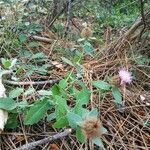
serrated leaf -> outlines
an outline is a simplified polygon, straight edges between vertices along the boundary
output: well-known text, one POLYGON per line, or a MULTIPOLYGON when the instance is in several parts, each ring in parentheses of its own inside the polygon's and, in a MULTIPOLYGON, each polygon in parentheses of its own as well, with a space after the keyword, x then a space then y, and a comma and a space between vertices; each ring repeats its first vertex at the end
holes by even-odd
POLYGON ((48 100, 46 99, 41 101, 36 102, 33 106, 30 107, 29 111, 28 111, 26 116, 25 117, 24 123, 25 125, 29 125, 29 124, 31 125, 40 121, 45 115, 45 114, 50 107, 50 104, 48 100))
POLYGON ((15 109, 17 106, 15 102, 12 98, 0 98, 0 109, 11 110, 15 109))
POLYGON ((86 138, 82 131, 80 127, 77 127, 76 132, 76 136, 78 140, 82 143, 86 142, 86 138))
POLYGON ((96 87, 103 90, 110 90, 110 89, 112 86, 106 82, 99 80, 97 81, 93 81, 92 84, 96 87))
POLYGON ((9 97, 11 98, 15 98, 19 96, 23 93, 24 89, 22 88, 17 88, 15 89, 11 91, 10 90, 9 97))
POLYGON ((68 59, 64 57, 61 57, 64 62, 72 66, 74 66, 74 64, 68 59))
POLYGON ((54 123, 53 127, 56 128, 62 128, 66 126, 68 126, 69 122, 68 124, 68 120, 66 116, 64 116, 60 118, 54 123))
POLYGON ((98 137, 95 138, 94 139, 93 137, 92 142, 101 148, 105 148, 104 147, 102 140, 98 137))
POLYGON ((72 128, 76 129, 78 125, 78 122, 82 122, 82 118, 78 115, 72 112, 68 112, 67 114, 67 118, 69 122, 69 124, 72 128))
POLYGON ((122 96, 118 88, 116 87, 112 87, 112 93, 116 103, 118 104, 122 104, 122 96))

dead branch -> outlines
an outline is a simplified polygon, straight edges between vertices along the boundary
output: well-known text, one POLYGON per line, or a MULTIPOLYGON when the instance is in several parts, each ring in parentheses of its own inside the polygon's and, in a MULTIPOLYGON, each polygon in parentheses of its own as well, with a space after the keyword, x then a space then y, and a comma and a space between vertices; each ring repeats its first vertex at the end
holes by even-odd
POLYGON ((31 39, 36 40, 42 42, 49 43, 51 43, 55 40, 51 39, 45 37, 35 36, 30 36, 31 39))
MULTIPOLYGON (((108 45, 108 51, 107 49, 106 53, 111 53, 111 54, 116 52, 118 50, 122 49, 122 47, 124 47, 128 42, 128 41, 132 42, 137 39, 140 35, 142 29, 144 29, 141 27, 144 27, 144 23, 141 17, 139 17, 131 27, 125 34, 121 36, 116 40, 112 42, 108 45)), ((146 12, 144 15, 145 17, 145 22, 146 20, 148 25, 150 21, 149 19, 150 13, 150 12, 146 12)))
POLYGON ((54 84, 59 82, 61 80, 59 79, 51 79, 53 80, 39 81, 33 81, 23 82, 19 82, 7 80, 3 80, 4 83, 14 85, 35 85, 48 84, 54 84))
POLYGON ((143 25, 143 23, 140 17, 131 27, 125 34, 125 38, 129 38, 131 34, 132 35, 136 30, 137 29, 142 25, 143 25))
POLYGON ((20 147, 21 148, 13 149, 16 150, 29 150, 35 148, 37 146, 48 142, 62 138, 68 135, 72 132, 72 129, 66 129, 66 130, 60 133, 58 133, 55 135, 50 136, 41 140, 40 140, 26 144, 20 147))

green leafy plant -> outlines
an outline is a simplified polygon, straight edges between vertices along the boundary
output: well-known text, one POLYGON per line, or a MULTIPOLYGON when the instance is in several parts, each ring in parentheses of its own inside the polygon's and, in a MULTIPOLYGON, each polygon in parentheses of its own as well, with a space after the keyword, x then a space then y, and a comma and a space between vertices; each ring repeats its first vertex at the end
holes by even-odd
POLYGON ((118 87, 114 85, 112 85, 104 81, 100 80, 96 81, 92 81, 92 84, 98 89, 102 92, 105 93, 111 91, 114 98, 116 104, 122 104, 122 96, 120 91, 118 87))
POLYGON ((28 125, 29 124, 31 125, 36 123, 40 121, 45 115, 47 111, 47 110, 51 108, 51 102, 47 99, 46 98, 42 100, 39 100, 33 104, 27 112, 26 116, 24 120, 24 124, 28 125))
POLYGON ((1 60, 2 64, 5 69, 11 69, 14 65, 15 67, 15 65, 17 61, 17 59, 10 60, 8 59, 2 58, 1 60))

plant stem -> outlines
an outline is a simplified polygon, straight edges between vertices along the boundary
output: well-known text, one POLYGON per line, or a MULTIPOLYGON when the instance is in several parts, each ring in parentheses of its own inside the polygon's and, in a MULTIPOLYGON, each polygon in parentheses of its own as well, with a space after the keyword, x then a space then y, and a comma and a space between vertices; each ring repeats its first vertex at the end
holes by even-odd
POLYGON ((59 139, 68 135, 72 132, 72 129, 66 129, 66 130, 60 133, 55 134, 57 135, 50 136, 41 140, 40 140, 26 144, 20 147, 21 148, 13 149, 16 150, 29 150, 35 148, 37 146, 51 141, 59 139))

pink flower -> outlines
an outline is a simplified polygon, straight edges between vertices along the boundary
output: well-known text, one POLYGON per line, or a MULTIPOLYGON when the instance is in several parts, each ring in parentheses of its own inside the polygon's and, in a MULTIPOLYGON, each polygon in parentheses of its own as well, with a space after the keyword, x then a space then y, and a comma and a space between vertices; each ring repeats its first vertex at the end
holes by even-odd
POLYGON ((123 70, 122 68, 119 72, 119 76, 121 81, 121 84, 124 84, 129 83, 130 84, 132 80, 131 72, 128 71, 123 68, 123 70))

